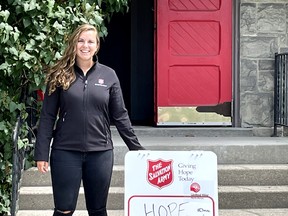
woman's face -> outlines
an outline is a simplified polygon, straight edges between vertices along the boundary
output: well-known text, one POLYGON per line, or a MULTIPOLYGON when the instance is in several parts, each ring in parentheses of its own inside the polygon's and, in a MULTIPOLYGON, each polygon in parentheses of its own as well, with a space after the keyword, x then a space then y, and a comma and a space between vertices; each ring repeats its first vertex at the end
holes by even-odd
POLYGON ((96 32, 92 30, 88 30, 81 33, 78 40, 76 48, 76 58, 78 62, 93 61, 93 56, 95 53, 98 47, 98 44, 96 38, 96 32))

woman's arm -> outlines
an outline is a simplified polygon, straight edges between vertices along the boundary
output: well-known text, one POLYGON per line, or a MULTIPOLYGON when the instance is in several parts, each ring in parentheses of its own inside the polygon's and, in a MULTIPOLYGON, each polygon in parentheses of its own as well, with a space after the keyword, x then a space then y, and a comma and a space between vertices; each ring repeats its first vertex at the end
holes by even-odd
POLYGON ((40 120, 38 128, 36 141, 34 155, 34 160, 37 161, 44 161, 48 162, 49 159, 50 145, 53 134, 54 125, 56 120, 59 108, 60 89, 58 88, 50 95, 48 95, 48 87, 46 93, 45 91, 44 99, 40 116, 40 120))
POLYGON ((116 81, 113 85, 110 90, 109 109, 110 115, 121 137, 129 149, 130 150, 144 150, 145 148, 140 144, 136 135, 132 127, 131 122, 129 118, 127 110, 124 103, 122 92, 118 78, 116 76, 116 81))

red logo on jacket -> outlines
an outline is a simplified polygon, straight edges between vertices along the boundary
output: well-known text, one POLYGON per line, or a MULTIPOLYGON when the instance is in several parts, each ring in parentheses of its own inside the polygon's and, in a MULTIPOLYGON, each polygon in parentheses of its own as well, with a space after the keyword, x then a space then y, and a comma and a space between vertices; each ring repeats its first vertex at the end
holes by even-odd
POLYGON ((161 159, 155 161, 149 160, 148 161, 147 179, 150 184, 160 189, 169 185, 173 182, 173 173, 172 164, 173 160, 165 161, 161 159))

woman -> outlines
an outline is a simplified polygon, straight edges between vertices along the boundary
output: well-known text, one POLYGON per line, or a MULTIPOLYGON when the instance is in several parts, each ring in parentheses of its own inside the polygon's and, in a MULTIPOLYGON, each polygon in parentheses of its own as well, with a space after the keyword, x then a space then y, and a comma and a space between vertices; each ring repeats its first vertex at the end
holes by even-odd
POLYGON ((34 158, 37 163, 38 170, 43 173, 47 172, 51 140, 53 135, 53 141, 51 147, 50 162, 53 193, 55 208, 53 216, 72 215, 75 210, 81 181, 83 182, 87 210, 90 216, 107 216, 106 206, 112 171, 113 161, 113 144, 111 139, 110 118, 112 119, 120 135, 130 150, 139 150, 144 149, 140 144, 133 130, 124 104, 119 81, 115 72, 110 68, 98 62, 96 56, 100 46, 99 36, 95 27, 84 23, 73 32, 69 40, 63 56, 50 70, 46 78, 47 88, 45 93, 36 142, 34 158), (57 123, 54 131, 54 125, 57 118, 57 123))

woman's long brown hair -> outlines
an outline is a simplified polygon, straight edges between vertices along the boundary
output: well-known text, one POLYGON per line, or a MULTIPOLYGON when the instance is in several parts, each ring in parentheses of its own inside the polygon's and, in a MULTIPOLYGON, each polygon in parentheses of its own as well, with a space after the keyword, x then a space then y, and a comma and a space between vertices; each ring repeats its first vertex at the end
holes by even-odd
POLYGON ((56 64, 51 67, 47 74, 45 82, 48 84, 48 94, 50 95, 55 91, 57 87, 61 87, 65 90, 67 90, 74 81, 75 81, 76 77, 74 70, 74 66, 76 58, 76 48, 78 41, 79 37, 82 32, 91 30, 96 32, 96 39, 98 47, 95 53, 95 56, 99 50, 100 46, 100 41, 97 29, 93 26, 89 24, 83 24, 76 28, 75 30, 71 35, 69 39, 65 50, 63 55, 56 63, 56 64))

